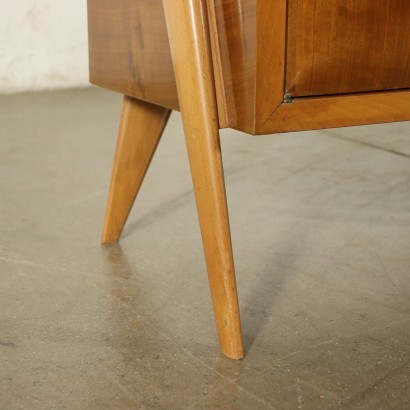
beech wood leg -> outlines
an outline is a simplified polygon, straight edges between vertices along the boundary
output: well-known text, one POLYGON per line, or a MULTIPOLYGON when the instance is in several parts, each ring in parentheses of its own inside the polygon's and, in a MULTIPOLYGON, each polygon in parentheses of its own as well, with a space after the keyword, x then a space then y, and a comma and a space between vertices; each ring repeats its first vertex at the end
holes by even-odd
POLYGON ((118 241, 133 204, 169 117, 171 110, 154 105, 130 97, 124 96, 117 145, 115 154, 102 238, 102 243, 112 243, 118 241))
POLYGON ((163 0, 171 49, 186 140, 207 267, 214 309, 221 349, 229 358, 238 359, 243 357, 242 337, 228 215, 220 144, 214 81, 211 60, 205 1, 199 0, 163 0))

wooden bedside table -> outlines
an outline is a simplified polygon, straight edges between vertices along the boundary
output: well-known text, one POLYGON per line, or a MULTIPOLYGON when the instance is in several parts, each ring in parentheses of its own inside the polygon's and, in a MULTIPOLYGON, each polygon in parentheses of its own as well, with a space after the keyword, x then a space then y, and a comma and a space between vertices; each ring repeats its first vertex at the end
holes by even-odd
POLYGON ((92 83, 125 94, 103 234, 103 243, 117 242, 172 109, 181 110, 218 333, 222 351, 231 358, 238 359, 243 357, 242 339, 218 129, 230 127, 255 135, 406 120, 410 120, 410 0, 116 0, 88 0, 90 77, 92 83))

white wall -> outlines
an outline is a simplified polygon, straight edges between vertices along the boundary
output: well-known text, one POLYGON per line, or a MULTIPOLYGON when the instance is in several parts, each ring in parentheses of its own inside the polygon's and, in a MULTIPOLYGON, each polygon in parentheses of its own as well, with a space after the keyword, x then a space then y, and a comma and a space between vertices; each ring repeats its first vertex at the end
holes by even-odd
POLYGON ((86 0, 0 0, 0 93, 8 93, 32 90, 62 88, 84 86, 88 84, 86 0))

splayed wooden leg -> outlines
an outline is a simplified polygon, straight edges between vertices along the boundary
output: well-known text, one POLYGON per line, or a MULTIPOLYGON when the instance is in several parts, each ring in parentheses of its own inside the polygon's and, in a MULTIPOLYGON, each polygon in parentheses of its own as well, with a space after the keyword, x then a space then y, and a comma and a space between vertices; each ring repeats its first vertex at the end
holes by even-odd
POLYGON ((171 110, 154 105, 129 97, 124 97, 117 144, 107 205, 102 237, 102 243, 112 243, 118 241, 131 209, 142 183, 164 129, 167 123, 171 110))
POLYGON ((227 206, 220 144, 214 81, 210 50, 206 11, 206 2, 201 0, 163 0, 181 110, 202 236, 214 309, 221 349, 229 358, 238 359, 243 357, 242 337, 235 276, 227 206))

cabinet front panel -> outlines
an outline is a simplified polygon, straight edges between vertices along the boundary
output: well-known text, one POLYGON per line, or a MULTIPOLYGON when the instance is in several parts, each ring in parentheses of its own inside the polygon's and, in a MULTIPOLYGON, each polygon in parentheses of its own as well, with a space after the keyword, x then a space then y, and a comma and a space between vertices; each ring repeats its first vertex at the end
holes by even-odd
POLYGON ((289 0, 288 17, 286 80, 286 92, 296 96, 310 96, 410 88, 410 0, 289 0))

